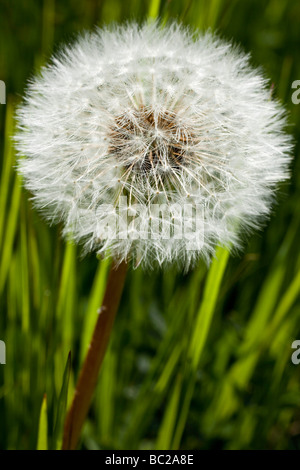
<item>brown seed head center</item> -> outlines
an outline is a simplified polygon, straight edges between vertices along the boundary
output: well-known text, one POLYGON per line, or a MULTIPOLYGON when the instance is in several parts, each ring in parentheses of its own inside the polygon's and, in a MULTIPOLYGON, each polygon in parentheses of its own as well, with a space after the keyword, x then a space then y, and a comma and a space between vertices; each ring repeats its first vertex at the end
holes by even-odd
POLYGON ((123 115, 116 118, 114 127, 110 137, 110 151, 119 161, 123 163, 124 167, 136 172, 145 174, 149 173, 160 172, 164 173, 170 169, 179 171, 181 167, 185 164, 184 157, 187 146, 187 137, 176 121, 176 116, 168 112, 163 112, 155 115, 153 111, 145 108, 141 108, 130 113, 130 115, 123 115))

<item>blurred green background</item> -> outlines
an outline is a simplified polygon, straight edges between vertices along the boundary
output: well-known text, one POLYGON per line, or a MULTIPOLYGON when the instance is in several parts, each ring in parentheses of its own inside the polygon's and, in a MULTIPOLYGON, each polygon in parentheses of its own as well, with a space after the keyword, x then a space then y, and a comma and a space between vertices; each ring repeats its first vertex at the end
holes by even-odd
MULTIPOLYGON (((300 337, 300 255, 299 251, 300 189, 299 145, 296 145, 291 181, 279 188, 277 205, 264 230, 251 236, 242 254, 234 257, 220 249, 210 271, 202 264, 186 275, 173 269, 149 272, 130 270, 111 342, 101 373, 93 404, 82 436, 81 449, 300 449, 300 367, 291 362, 291 343, 300 337)), ((0 107, 0 340, 5 341, 7 349, 6 365, 0 365, 0 449, 59 449, 67 398, 71 399, 76 378, 91 334, 103 293, 109 262, 100 262, 92 255, 82 260, 79 248, 64 242, 61 237, 61 227, 49 227, 35 211, 15 172, 15 155, 10 137, 14 129, 14 108, 21 98, 26 82, 62 43, 70 43, 79 31, 114 21, 121 22, 131 19, 142 21, 150 17, 174 18, 201 30, 211 28, 225 38, 240 43, 245 50, 252 52, 252 64, 263 67, 274 86, 274 94, 284 102, 289 111, 289 132, 299 139, 300 107, 292 103, 292 82, 300 78, 300 0, 156 0, 152 1, 122 0, 0 0, 0 79, 6 82, 8 103, 0 107)))

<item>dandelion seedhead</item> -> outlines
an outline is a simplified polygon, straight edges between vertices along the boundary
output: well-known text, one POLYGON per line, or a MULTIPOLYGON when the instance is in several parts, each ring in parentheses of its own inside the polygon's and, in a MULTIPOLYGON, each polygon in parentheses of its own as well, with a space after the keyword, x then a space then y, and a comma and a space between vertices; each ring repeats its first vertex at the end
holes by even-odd
POLYGON ((270 211, 277 183, 287 178, 290 159, 291 141, 283 129, 286 123, 284 111, 280 104, 271 98, 268 83, 260 72, 250 67, 248 56, 210 33, 195 35, 189 30, 174 23, 162 28, 158 23, 139 26, 135 24, 98 30, 80 37, 74 45, 65 47, 29 85, 24 103, 18 109, 19 129, 16 138, 18 152, 26 158, 19 158, 19 170, 36 204, 51 221, 63 220, 65 234, 84 244, 86 251, 94 250, 103 254, 107 250, 119 261, 131 259, 146 265, 176 261, 188 266, 201 257, 208 262, 218 243, 232 248, 239 247, 242 232, 258 227, 270 211))

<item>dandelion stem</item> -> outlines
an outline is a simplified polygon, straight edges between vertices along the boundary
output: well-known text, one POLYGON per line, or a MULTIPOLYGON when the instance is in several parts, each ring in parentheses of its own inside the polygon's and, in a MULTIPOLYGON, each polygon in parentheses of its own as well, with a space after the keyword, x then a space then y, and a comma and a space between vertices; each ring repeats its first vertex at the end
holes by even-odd
POLYGON ((117 266, 114 262, 111 268, 101 309, 100 309, 93 335, 85 360, 83 364, 77 384, 73 400, 65 421, 62 450, 73 450, 76 448, 85 419, 87 415, 96 385, 99 372, 107 347, 122 293, 126 276, 127 268, 127 264, 123 262, 117 266))

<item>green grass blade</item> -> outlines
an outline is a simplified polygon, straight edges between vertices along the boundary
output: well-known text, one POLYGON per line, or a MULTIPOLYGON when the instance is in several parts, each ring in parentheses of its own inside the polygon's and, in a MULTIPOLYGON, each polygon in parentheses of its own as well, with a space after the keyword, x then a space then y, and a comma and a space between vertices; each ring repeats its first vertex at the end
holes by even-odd
POLYGON ((39 421, 38 437, 37 446, 37 450, 48 450, 48 428, 47 407, 47 395, 45 394, 42 402, 39 421))
POLYGON ((160 0, 152 0, 150 1, 148 17, 150 20, 154 20, 158 17, 160 8, 160 0))
POLYGON ((203 298, 195 320, 194 332, 191 341, 188 353, 188 357, 191 361, 192 368, 195 370, 198 368, 201 357, 209 331, 219 294, 222 280, 229 256, 229 250, 222 248, 218 248, 216 252, 216 256, 210 268, 205 286, 203 298))
POLYGON ((176 379, 175 385, 171 395, 171 398, 166 407, 163 420, 159 430, 159 432, 156 444, 156 450, 168 450, 171 448, 171 444, 176 421, 176 416, 178 415, 178 411, 180 404, 180 399, 182 384, 182 376, 178 375, 176 379))
POLYGON ((55 449, 60 449, 61 447, 63 430, 63 426, 65 418, 67 406, 69 381, 71 369, 71 353, 69 353, 63 377, 62 385, 58 400, 57 407, 57 413, 55 426, 54 430, 53 447, 55 449))
POLYGON ((81 362, 82 362, 86 353, 89 343, 90 342, 97 317, 97 312, 101 306, 105 290, 107 276, 111 260, 109 258, 99 261, 98 267, 93 284, 91 292, 89 298, 87 309, 84 316, 83 322, 83 326, 81 340, 81 345, 80 358, 81 362))

